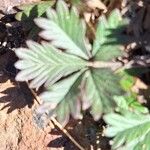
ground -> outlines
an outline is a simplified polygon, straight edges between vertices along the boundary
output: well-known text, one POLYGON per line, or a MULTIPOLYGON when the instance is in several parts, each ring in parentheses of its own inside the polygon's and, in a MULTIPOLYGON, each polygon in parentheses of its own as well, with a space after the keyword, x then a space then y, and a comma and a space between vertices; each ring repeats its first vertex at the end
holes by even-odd
MULTIPOLYGON (((0 5, 0 19, 3 18, 0 22, 0 41, 2 45, 0 45, 0 150, 57 150, 61 149, 70 150, 78 150, 77 146, 75 146, 63 132, 56 125, 49 121, 49 124, 43 128, 39 128, 35 122, 33 115, 35 110, 38 106, 36 101, 28 87, 26 83, 19 83, 15 81, 15 77, 16 71, 13 65, 17 58, 12 50, 23 45, 25 40, 22 29, 18 23, 14 21, 14 16, 7 15, 14 12, 11 7, 19 5, 23 3, 27 3, 40 0, 1 0, 0 5)), ((66 127, 68 131, 77 142, 86 150, 90 149, 93 150, 110 150, 108 139, 102 136, 102 130, 105 123, 101 120, 98 122, 93 121, 92 117, 88 114, 86 114, 82 121, 71 120, 66 127)))

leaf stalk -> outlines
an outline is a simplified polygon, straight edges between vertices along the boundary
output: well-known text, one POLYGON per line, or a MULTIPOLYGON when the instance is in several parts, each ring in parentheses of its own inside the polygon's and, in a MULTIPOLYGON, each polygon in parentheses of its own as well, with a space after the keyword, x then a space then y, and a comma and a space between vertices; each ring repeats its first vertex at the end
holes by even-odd
POLYGON ((88 62, 87 66, 89 67, 98 68, 112 68, 110 69, 115 70, 120 68, 124 65, 120 62, 109 62, 99 61, 95 61, 93 62, 88 62))

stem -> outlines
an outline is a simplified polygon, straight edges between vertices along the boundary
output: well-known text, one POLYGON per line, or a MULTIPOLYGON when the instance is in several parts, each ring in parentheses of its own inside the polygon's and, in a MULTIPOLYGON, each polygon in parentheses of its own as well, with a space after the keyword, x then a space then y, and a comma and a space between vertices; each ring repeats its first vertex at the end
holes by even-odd
POLYGON ((54 117, 51 117, 51 119, 56 126, 70 139, 79 149, 80 150, 85 150, 74 138, 70 135, 68 131, 64 128, 63 127, 54 117))
POLYGON ((115 70, 121 68, 123 66, 121 62, 111 62, 97 61, 93 61, 95 62, 90 62, 86 65, 89 67, 98 68, 112 68, 110 69, 115 70))

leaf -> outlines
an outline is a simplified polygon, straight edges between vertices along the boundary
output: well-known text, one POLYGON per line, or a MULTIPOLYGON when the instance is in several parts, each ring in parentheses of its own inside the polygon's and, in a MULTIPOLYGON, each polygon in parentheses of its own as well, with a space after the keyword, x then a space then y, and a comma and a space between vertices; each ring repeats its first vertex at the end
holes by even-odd
POLYGON ((116 8, 110 15, 107 22, 106 18, 104 16, 100 17, 98 25, 96 32, 96 37, 93 45, 93 49, 92 53, 95 57, 96 60, 106 61, 111 60, 116 57, 121 55, 120 45, 119 41, 117 44, 117 36, 120 36, 120 30, 122 30, 123 22, 120 12, 116 8))
POLYGON ((136 80, 134 76, 129 75, 126 71, 127 70, 124 70, 119 72, 119 76, 121 76, 121 78, 120 82, 122 89, 123 89, 127 92, 129 93, 125 96, 117 97, 115 97, 115 100, 120 110, 120 108, 122 109, 131 110, 135 112, 135 111, 143 113, 148 113, 148 109, 138 102, 137 98, 137 94, 132 91, 132 87, 134 86, 136 80), (128 107, 124 108, 126 107, 122 107, 126 105, 128 107))
POLYGON ((81 3, 81 0, 71 0, 71 2, 73 5, 77 5, 81 3))
POLYGON ((42 43, 41 45, 32 41, 28 41, 27 44, 29 48, 30 49, 20 48, 16 50, 16 54, 20 59, 15 65, 15 67, 21 70, 16 77, 17 82, 18 81, 23 81, 32 80, 30 84, 31 89, 32 88, 39 88, 43 83, 44 85, 44 82, 46 87, 54 83, 59 80, 59 79, 72 73, 80 70, 84 68, 86 68, 86 61, 83 60, 75 56, 63 53, 49 44, 47 43, 42 43))
POLYGON ((86 76, 86 83, 85 91, 87 96, 87 100, 90 101, 91 105, 91 112, 95 119, 96 120, 98 120, 103 112, 108 112, 112 110, 115 105, 113 98, 114 95, 119 95, 121 94, 121 90, 120 90, 118 82, 118 78, 114 75, 113 74, 109 69, 102 69, 96 70, 94 69, 90 71, 89 70, 86 76))
POLYGON ((121 71, 123 72, 119 72, 119 74, 121 77, 120 83, 122 87, 125 91, 131 91, 131 89, 135 83, 135 78, 127 73, 125 72, 127 71, 121 71))
POLYGON ((147 114, 149 112, 148 109, 139 103, 135 95, 134 94, 130 94, 127 96, 115 96, 114 99, 117 105, 116 111, 119 112, 121 112, 123 110, 130 111, 128 110, 132 111, 131 110, 134 112, 138 112, 140 113, 147 114))
POLYGON ((113 59, 119 56, 121 56, 121 52, 119 47, 110 45, 106 46, 105 46, 101 48, 95 56, 95 60, 108 61, 113 59))
POLYGON ((36 26, 35 25, 33 20, 38 17, 40 17, 44 15, 46 11, 49 7, 53 6, 55 1, 51 0, 52 1, 46 1, 36 2, 31 4, 27 4, 19 6, 18 7, 21 11, 16 14, 15 17, 18 21, 21 21, 23 26, 24 30, 28 32, 28 38, 31 39, 36 39, 39 32, 40 31, 38 27, 36 26))
POLYGON ((66 96, 57 107, 55 110, 55 113, 59 122, 62 122, 64 126, 67 122, 68 123, 71 114, 74 119, 82 119, 81 108, 81 102, 79 100, 80 88, 79 90, 80 79, 78 79, 74 85, 72 87, 66 96))
POLYGON ((132 108, 132 110, 134 110, 136 112, 145 113, 146 115, 149 111, 148 108, 147 108, 138 102, 137 98, 133 95, 126 97, 126 100, 130 108, 132 108))
POLYGON ((96 32, 96 37, 94 41, 93 47, 92 54, 95 55, 99 49, 100 49, 102 44, 106 41, 106 31, 108 27, 108 23, 105 17, 103 16, 101 17, 100 17, 98 25, 96 32))
POLYGON ((56 83, 48 88, 48 91, 45 92, 41 94, 40 98, 46 102, 51 102, 58 103, 62 100, 60 99, 63 99, 70 89, 73 84, 81 74, 83 72, 79 72, 77 73, 76 73, 65 79, 56 83))
MULTIPOLYGON (((137 150, 137 144, 142 141, 145 141, 148 145, 144 145, 147 147, 149 147, 149 144, 146 142, 147 140, 147 136, 149 136, 150 130, 150 116, 137 113, 129 112, 130 111, 126 111, 121 115, 122 114, 112 113, 108 114, 104 116, 104 118, 105 122, 109 125, 106 129, 105 131, 105 135, 109 137, 114 137, 113 142, 114 140, 112 148, 114 149, 118 149, 123 146, 124 146, 125 143, 125 146, 130 145, 130 150, 137 150)), ((143 150, 145 150, 144 148, 143 150)), ((148 150, 147 148, 146 150, 148 150)))
POLYGON ((108 18, 108 20, 109 28, 114 29, 115 29, 120 26, 124 24, 124 22, 121 16, 121 14, 119 10, 120 9, 117 9, 113 10, 108 18))
POLYGON ((81 109, 81 105, 79 101, 78 102, 78 97, 80 90, 79 91, 79 86, 81 78, 80 77, 83 72, 84 71, 80 71, 80 72, 74 74, 67 78, 63 80, 58 82, 49 88, 48 91, 45 92, 41 94, 40 98, 45 102, 47 103, 47 102, 54 106, 54 108, 52 109, 47 109, 51 112, 52 111, 54 111, 53 114, 56 114, 58 121, 64 124, 65 125, 68 121, 70 117, 70 113, 76 119, 77 119, 81 118, 80 109, 81 109))
POLYGON ((150 138, 150 132, 148 132, 145 137, 141 142, 137 143, 137 144, 134 149, 137 150, 150 150, 150 146, 149 142, 150 138))
POLYGON ((56 11, 52 9, 51 9, 47 11, 47 15, 48 19, 43 18, 39 18, 35 20, 36 24, 41 28, 44 30, 39 34, 45 39, 51 41, 51 44, 59 48, 65 49, 68 53, 76 55, 86 59, 89 59, 91 56, 89 49, 89 44, 85 38, 86 29, 85 22, 81 21, 77 12, 76 8, 72 7, 72 8, 69 12, 67 5, 61 0, 59 0, 56 7, 56 11))
POLYGON ((33 20, 34 18, 42 16, 46 11, 46 10, 54 4, 54 1, 52 0, 50 1, 43 1, 30 4, 26 4, 24 5, 18 6, 18 10, 19 9, 23 11, 17 13, 15 17, 18 21, 20 21, 33 20))

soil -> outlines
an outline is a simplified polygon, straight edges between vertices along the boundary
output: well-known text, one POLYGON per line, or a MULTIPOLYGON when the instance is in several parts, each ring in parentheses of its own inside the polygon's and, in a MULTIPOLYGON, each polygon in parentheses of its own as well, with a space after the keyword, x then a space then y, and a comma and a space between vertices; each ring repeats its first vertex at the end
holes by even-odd
MULTIPOLYGON (((25 82, 19 83, 15 81, 15 76, 17 72, 14 65, 17 59, 13 50, 18 47, 25 46, 25 42, 27 38, 24 30, 21 23, 15 20, 15 11, 13 7, 18 5, 31 3, 39 0, 1 0, 0 3, 0 150, 63 150, 61 149, 70 150, 78 150, 77 146, 73 144, 71 140, 52 122, 51 123, 50 119, 48 125, 41 128, 38 125, 35 120, 34 111, 38 106, 36 100, 25 82)), ((110 150, 109 139, 102 136, 102 132, 104 125, 105 125, 103 121, 95 122, 89 114, 84 114, 84 117, 82 121, 78 120, 70 120, 70 121, 65 128, 80 145, 86 150, 110 150)), ((136 82, 134 91, 137 91, 143 95, 143 92, 146 92, 144 82, 140 80, 137 80, 141 82, 136 82), (144 89, 143 91, 139 91, 139 89, 144 89), (140 87, 144 85, 144 88, 140 87)), ((147 27, 149 26, 148 16, 146 16, 145 21, 144 30, 149 31, 147 27)), ((144 81, 148 82, 146 73, 146 78, 144 75, 144 81)), ((135 54, 133 53, 132 55, 139 55, 136 49, 135 54)), ((133 23, 137 25, 139 23, 133 23)), ((148 92, 148 98, 149 96, 149 90, 148 92)), ((149 46, 149 41, 147 46, 149 46)))

